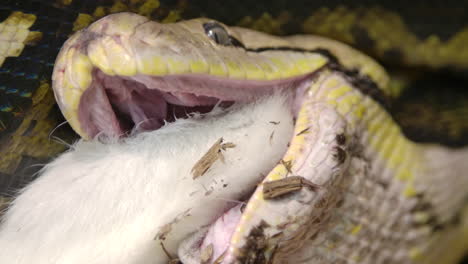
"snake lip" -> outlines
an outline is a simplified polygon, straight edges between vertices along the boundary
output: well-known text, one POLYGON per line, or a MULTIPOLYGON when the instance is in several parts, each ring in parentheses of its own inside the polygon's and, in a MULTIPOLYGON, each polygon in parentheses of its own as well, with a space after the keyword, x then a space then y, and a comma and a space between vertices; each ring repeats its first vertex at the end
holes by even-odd
POLYGON ((87 135, 91 138, 99 137, 116 138, 137 132, 159 129, 167 122, 186 117, 194 113, 209 113, 215 105, 227 106, 235 102, 249 102, 270 94, 277 90, 283 90, 294 91, 309 79, 311 74, 281 80, 269 81, 236 80, 199 74, 185 74, 162 76, 154 76, 138 75, 130 77, 120 76, 110 76, 95 68, 93 72, 93 80, 81 97, 78 109, 78 116, 80 123, 87 135))

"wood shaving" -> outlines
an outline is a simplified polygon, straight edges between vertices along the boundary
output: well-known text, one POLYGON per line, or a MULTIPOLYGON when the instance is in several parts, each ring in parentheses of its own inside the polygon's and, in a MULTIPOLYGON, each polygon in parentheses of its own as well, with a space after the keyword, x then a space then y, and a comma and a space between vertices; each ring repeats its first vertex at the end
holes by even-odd
POLYGON ((193 179, 197 178, 204 175, 213 164, 218 160, 224 163, 224 156, 222 152, 230 148, 234 148, 236 145, 230 142, 223 143, 223 138, 219 138, 214 144, 196 163, 193 167, 191 171, 193 179))
POLYGON ((304 186, 308 187, 312 190, 317 190, 320 186, 313 183, 301 176, 292 176, 278 180, 263 183, 263 195, 264 199, 268 200, 269 199, 273 199, 301 190, 304 186))

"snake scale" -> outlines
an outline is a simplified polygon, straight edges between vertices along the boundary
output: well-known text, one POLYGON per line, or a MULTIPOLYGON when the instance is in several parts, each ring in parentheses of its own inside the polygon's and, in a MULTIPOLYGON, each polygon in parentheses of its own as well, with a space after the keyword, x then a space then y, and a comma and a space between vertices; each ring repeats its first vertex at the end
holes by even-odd
MULTIPOLYGON (((125 132, 125 126, 101 127, 94 120, 99 120, 91 111, 78 114, 80 98, 92 81, 113 82, 105 76, 126 76, 117 81, 123 83, 133 81, 149 86, 155 80, 166 101, 176 105, 213 104, 212 97, 226 101, 252 101, 269 94, 272 86, 279 90, 295 87, 292 106, 295 119, 294 136, 285 155, 258 187, 243 210, 239 226, 232 235, 228 249, 203 245, 196 254, 200 258, 210 247, 213 251, 206 263, 221 260, 226 263, 454 263, 463 255, 466 245, 465 187, 467 183, 465 159, 467 159, 466 149, 449 149, 435 145, 415 143, 405 137, 389 111, 389 102, 395 94, 388 84, 388 78, 383 69, 369 58, 342 44, 318 37, 306 36, 279 38, 239 28, 231 28, 212 20, 194 20, 162 27, 156 35, 151 27, 158 27, 139 17, 123 14, 103 19, 67 42, 56 64, 54 84, 59 105, 72 127, 84 138, 91 138, 100 133, 112 136, 125 132), (173 90, 169 76, 182 83, 204 83, 203 79, 192 78, 190 74, 213 76, 210 85, 200 85, 195 97, 180 84, 173 90), (139 35, 145 44, 160 45, 156 50, 139 46, 127 38, 130 33, 139 35), (239 84, 232 80, 243 80, 246 87, 253 86, 257 91, 246 89, 238 92, 239 84), (129 50, 147 51, 145 55, 136 58, 129 50), (145 29, 134 30, 138 25, 153 25, 145 29), (162 38, 161 43, 154 40, 155 35, 162 38), (274 189, 279 188, 280 194, 276 198, 274 189), (161 78, 143 78, 142 74, 161 78), (218 90, 212 91, 209 86, 217 86, 218 90), (284 191, 290 185, 292 190, 284 191), (225 54, 235 54, 232 58, 225 54)), ((120 107, 119 112, 129 115, 134 123, 142 122, 143 127, 156 128, 162 124, 149 122, 131 115, 136 112, 120 107)), ((189 239, 179 248, 179 256, 184 263, 201 262, 183 254, 194 247, 189 239)), ((95 93, 85 98, 95 98, 97 89, 88 89, 95 93)), ((151 99, 155 94, 143 94, 151 99)), ((236 207, 227 213, 235 214, 236 207)), ((116 91, 113 97, 120 98, 116 91)), ((9 223, 8 212, 5 221, 9 223)))

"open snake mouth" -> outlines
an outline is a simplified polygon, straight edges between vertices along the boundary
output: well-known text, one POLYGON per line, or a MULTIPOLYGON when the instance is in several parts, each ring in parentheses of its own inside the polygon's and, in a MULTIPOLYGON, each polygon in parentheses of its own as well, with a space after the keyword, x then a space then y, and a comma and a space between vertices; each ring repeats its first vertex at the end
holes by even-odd
POLYGON ((79 119, 82 123, 85 131, 93 138, 97 135, 111 137, 124 135, 131 131, 137 132, 155 130, 163 126, 165 122, 170 122, 176 119, 185 117, 194 112, 206 113, 212 110, 213 106, 219 102, 220 98, 204 96, 198 96, 192 93, 177 93, 165 92, 156 88, 151 89, 141 83, 131 80, 113 76, 111 77, 107 76, 98 70, 95 70, 92 84, 90 88, 84 93, 79 106, 79 119))
POLYGON ((155 76, 139 75, 131 77, 119 76, 108 76, 96 68, 93 72, 93 80, 90 86, 83 94, 80 100, 78 111, 78 118, 83 129, 89 137, 93 138, 97 136, 113 137, 126 135, 131 131, 148 131, 161 128, 167 122, 171 122, 179 118, 183 118, 195 113, 209 113, 215 105, 223 107, 231 105, 235 102, 250 102, 275 92, 288 90, 294 94, 298 86, 309 78, 311 74, 277 81, 265 81, 235 80, 204 75, 187 74, 164 76, 155 76))

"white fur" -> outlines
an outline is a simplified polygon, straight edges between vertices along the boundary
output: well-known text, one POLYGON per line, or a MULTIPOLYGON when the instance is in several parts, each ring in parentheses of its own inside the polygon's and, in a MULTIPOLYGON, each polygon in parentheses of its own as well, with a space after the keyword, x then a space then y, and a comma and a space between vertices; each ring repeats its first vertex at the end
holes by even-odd
POLYGON ((153 132, 143 133, 119 143, 106 144, 79 141, 72 150, 62 155, 44 169, 40 178, 25 188, 7 212, 0 230, 0 264, 44 264, 48 263, 79 264, 103 264, 166 263, 167 257, 162 251, 159 240, 154 238, 162 226, 178 219, 164 242, 165 247, 174 255, 180 242, 190 233, 211 222, 230 205, 228 201, 239 199, 254 187, 282 156, 292 135, 293 125, 292 117, 284 97, 277 95, 257 103, 237 108, 226 114, 219 111, 186 120, 179 120, 153 132), (225 162, 217 161, 206 174, 194 180, 189 171, 200 158, 221 136, 227 142, 236 144, 235 148, 224 150, 225 162), (206 191, 213 189, 212 193, 206 196, 206 191), (275 125, 269 121, 280 122, 275 125))

